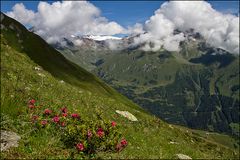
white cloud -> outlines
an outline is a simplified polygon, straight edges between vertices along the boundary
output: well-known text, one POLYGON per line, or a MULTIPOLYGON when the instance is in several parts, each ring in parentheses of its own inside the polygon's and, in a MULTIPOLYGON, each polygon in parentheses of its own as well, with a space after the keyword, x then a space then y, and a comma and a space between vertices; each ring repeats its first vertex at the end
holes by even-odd
POLYGON ((77 46, 81 46, 83 43, 83 41, 79 39, 76 39, 74 42, 75 45, 77 46))
POLYGON ((118 34, 124 32, 124 28, 115 22, 109 22, 105 17, 101 17, 101 13, 99 9, 90 3, 86 1, 65 1, 61 2, 55 2, 51 4, 44 2, 40 2, 38 6, 38 11, 35 13, 32 11, 25 8, 23 4, 17 4, 13 7, 13 11, 6 14, 13 18, 14 18, 24 24, 34 26, 35 32, 44 38, 49 42, 55 41, 62 37, 68 37, 75 34, 83 34, 106 35, 111 35, 118 34))
POLYGON ((144 47, 145 50, 156 50, 162 47, 168 50, 174 51, 179 49, 178 47, 180 40, 181 42, 184 38, 182 34, 174 35, 173 32, 176 28, 181 31, 185 31, 191 29, 191 28, 203 35, 209 44, 215 47, 222 48, 232 53, 239 54, 239 17, 233 15, 227 14, 223 14, 213 9, 210 4, 204 1, 172 1, 168 2, 165 2, 155 13, 144 25, 144 30, 148 33, 142 35, 138 38, 134 39, 136 44, 147 42, 147 43, 144 47), (153 45, 149 44, 153 43, 153 45))
POLYGON ((142 34, 134 40, 135 44, 135 45, 143 43, 145 43, 145 44, 142 48, 142 49, 147 51, 149 50, 156 51, 162 48, 162 47, 167 50, 172 51, 178 51, 179 49, 179 43, 184 40, 184 37, 182 33, 174 35, 173 33, 175 28, 175 25, 163 15, 161 14, 155 14, 154 16, 150 17, 150 19, 145 22, 145 24, 144 28, 146 32, 145 34, 142 34))
POLYGON ((133 26, 129 26, 125 33, 128 34, 134 34, 132 35, 140 34, 144 32, 143 27, 143 25, 139 23, 137 23, 133 26))
POLYGON ((7 15, 21 22, 21 23, 26 24, 30 23, 33 19, 35 15, 33 11, 29 10, 28 11, 22 3, 18 3, 20 4, 16 4, 12 9, 14 10, 12 12, 8 12, 7 15))
POLYGON ((166 38, 163 45, 164 48, 169 51, 176 51, 180 50, 179 45, 179 43, 185 39, 183 33, 182 33, 175 35, 171 35, 166 38))
MULTIPOLYGON (((12 17, 26 25, 30 25, 35 27, 35 32, 44 38, 49 42, 54 42, 60 38, 78 34, 105 35, 111 35, 123 33, 126 34, 139 34, 141 35, 134 39, 134 45, 145 44, 141 49, 155 51, 163 48, 172 51, 179 51, 179 43, 184 40, 184 36, 182 33, 174 34, 174 30, 187 31, 185 30, 193 29, 201 34, 206 40, 212 46, 224 49, 232 53, 239 54, 239 17, 229 14, 224 14, 213 9, 209 3, 205 1, 175 1, 165 2, 143 25, 138 23, 134 26, 131 26, 125 29, 116 22, 107 20, 106 18, 101 16, 101 11, 91 3, 86 1, 64 1, 62 2, 55 2, 51 4, 44 2, 39 2, 37 13, 27 9, 22 3, 17 4, 13 7, 13 11, 6 13, 11 17, 12 17)), ((120 46, 119 41, 116 45, 115 42, 111 46, 120 46)))

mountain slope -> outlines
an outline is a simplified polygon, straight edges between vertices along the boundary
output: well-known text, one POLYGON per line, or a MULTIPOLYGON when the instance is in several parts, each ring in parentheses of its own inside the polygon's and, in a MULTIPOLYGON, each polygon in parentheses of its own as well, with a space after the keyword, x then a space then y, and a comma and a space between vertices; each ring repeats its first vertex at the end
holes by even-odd
MULTIPOLYGON (((176 54, 170 54, 163 51, 154 53, 144 52, 140 53, 136 52, 124 53, 117 55, 116 54, 109 58, 95 70, 96 74, 122 93, 144 108, 150 111, 150 112, 163 118, 169 122, 188 126, 192 128, 206 129, 221 132, 227 132, 238 136, 238 131, 231 127, 231 123, 238 124, 239 122, 239 98, 239 58, 235 57, 230 54, 218 55, 212 55, 214 61, 204 65, 204 60, 200 59, 198 63, 192 63, 176 54), (229 64, 225 64, 229 57, 230 60, 229 64), (221 57, 218 61, 217 57, 221 57), (224 59, 224 62, 219 61, 224 59)), ((208 54, 202 55, 207 56, 208 54)))
POLYGON ((87 89, 93 92, 97 92, 104 95, 114 97, 118 99, 127 104, 128 103, 133 106, 132 102, 127 99, 119 94, 114 90, 110 87, 102 82, 102 81, 92 74, 91 74, 84 69, 73 63, 69 61, 63 56, 53 48, 49 46, 43 39, 33 33, 30 32, 19 23, 8 18, 5 15, 3 19, 1 13, 1 17, 3 25, 2 33, 8 36, 3 37, 6 39, 8 44, 13 46, 16 50, 20 52, 24 52, 36 63, 41 66, 55 77, 59 79, 59 80, 63 80, 73 85, 78 86, 84 89, 87 89), (4 29, 7 25, 11 29, 4 29), (49 60, 52 63, 48 63, 49 60))
MULTIPOLYGON (((183 125, 194 128, 227 133, 239 137, 239 130, 238 132, 239 121, 239 57, 219 48, 215 48, 208 45, 203 37, 199 33, 195 33, 192 30, 184 33, 187 39, 180 44, 181 52, 169 52, 163 49, 156 52, 138 50, 138 48, 128 48, 123 50, 113 51, 101 48, 85 50, 84 51, 80 48, 88 48, 85 44, 80 47, 74 45, 70 47, 67 45, 60 50, 70 60, 94 73, 114 88, 145 109, 171 123, 183 125), (81 63, 82 59, 85 60, 84 64, 81 63), (64 53, 67 49, 68 54, 64 53)), ((129 43, 131 43, 130 38, 125 38, 129 43)))
MULTIPOLYGON (((58 136, 48 132, 33 132, 32 128, 29 122, 24 119, 24 113, 27 101, 34 97, 40 105, 45 108, 50 107, 56 109, 66 105, 70 111, 79 112, 84 119, 96 120, 95 113, 101 111, 105 119, 116 121, 119 126, 122 133, 128 141, 128 145, 125 150, 119 153, 107 153, 101 152, 97 153, 96 158, 172 158, 178 153, 186 154, 194 158, 237 158, 240 154, 233 148, 224 146, 213 140, 208 140, 204 137, 200 135, 196 135, 196 131, 191 131, 185 128, 167 124, 159 119, 141 110, 140 108, 119 95, 114 91, 89 73, 80 68, 73 65, 61 56, 59 52, 55 51, 40 38, 34 34, 26 31, 20 24, 4 15, 1 15, 1 32, 1 129, 16 131, 22 138, 20 141, 19 147, 10 149, 8 152, 1 152, 1 157, 14 159, 33 158, 72 158, 71 150, 64 148, 58 136), (115 113, 116 110, 124 110, 128 111, 137 117, 138 121, 133 122, 115 113), (115 96, 110 96, 107 91, 114 92, 115 96), (22 39, 18 39, 17 33, 21 34, 22 39), (54 54, 55 58, 46 54, 54 54), (38 44, 45 44, 39 48, 38 44), (56 60, 62 62, 61 66, 56 60), (31 41, 26 37, 32 37, 31 41), (102 88, 108 87, 106 91, 102 88), (48 56, 48 59, 41 59, 48 56), (81 78, 77 75, 81 73, 81 78), (72 73, 69 69, 73 69, 72 73), (91 80, 86 82, 86 79, 91 80)), ((81 158, 80 154, 74 158, 81 158)))

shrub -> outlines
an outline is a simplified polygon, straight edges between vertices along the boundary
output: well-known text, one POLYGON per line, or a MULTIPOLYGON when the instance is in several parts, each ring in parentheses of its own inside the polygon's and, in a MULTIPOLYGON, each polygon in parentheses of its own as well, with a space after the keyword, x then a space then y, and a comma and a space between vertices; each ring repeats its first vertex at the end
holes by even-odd
POLYGON ((121 139, 122 135, 119 131, 119 125, 114 121, 107 121, 102 118, 101 114, 97 113, 97 120, 93 121, 87 121, 81 118, 81 116, 77 113, 69 113, 67 107, 60 108, 59 110, 55 110, 48 108, 42 110, 41 107, 36 107, 36 101, 33 99, 28 102, 28 105, 32 105, 32 107, 28 107, 28 112, 30 115, 30 119, 37 131, 44 129, 44 130, 49 129, 54 132, 56 132, 52 134, 60 135, 60 140, 62 141, 66 148, 75 149, 74 153, 78 153, 87 155, 94 154, 97 152, 105 152, 109 151, 114 152, 119 152, 124 149, 127 145, 126 139, 121 139))

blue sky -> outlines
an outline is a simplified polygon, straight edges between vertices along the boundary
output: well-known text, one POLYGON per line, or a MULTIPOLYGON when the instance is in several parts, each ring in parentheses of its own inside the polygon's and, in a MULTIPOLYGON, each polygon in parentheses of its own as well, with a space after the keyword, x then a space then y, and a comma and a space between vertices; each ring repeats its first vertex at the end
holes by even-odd
MULTIPOLYGON (((167 3, 161 10, 161 12, 154 13, 165 1, 106 1, 94 0, 89 3, 81 3, 77 2, 71 3, 67 2, 61 3, 57 3, 54 5, 49 5, 45 3, 41 3, 40 8, 40 12, 37 11, 39 1, 1 1, 1 11, 5 12, 12 11, 12 7, 17 3, 23 3, 23 5, 17 5, 13 12, 8 13, 8 15, 17 20, 28 28, 34 25, 35 29, 35 33, 44 38, 47 42, 51 43, 59 40, 63 37, 69 37, 73 35, 108 35, 122 37, 122 36, 146 33, 135 41, 138 43, 142 43, 143 41, 150 42, 155 44, 153 50, 157 50, 164 46, 166 50, 174 51, 178 50, 180 41, 184 40, 184 37, 182 33, 176 34, 178 35, 173 34, 175 29, 180 29, 184 30, 193 29, 205 36, 214 47, 223 48, 230 52, 239 54, 239 1, 207 1, 207 3, 203 2, 186 2, 176 1, 167 3), (234 14, 238 16, 232 16, 226 15, 227 13, 234 14), (32 11, 39 12, 35 15, 32 11), (212 10, 208 3, 211 5, 214 10, 212 10), (225 14, 218 14, 218 12, 226 13, 225 14), (147 19, 149 23, 144 23, 147 19), (98 13, 100 9, 101 14, 98 13)), ((152 49, 148 44, 145 49, 152 49)), ((51 4, 55 1, 48 1, 51 4)))
MULTIPOLYGON (((121 25, 125 27, 130 26, 136 23, 136 22, 141 23, 145 22, 151 16, 155 13, 153 12, 158 9, 164 1, 89 1, 101 10, 102 16, 103 16, 110 20, 115 21, 121 25)), ((239 2, 237 1, 209 1, 208 0, 215 9, 224 13, 239 13, 239 2)), ((1 11, 5 12, 10 11, 11 11, 12 7, 17 3, 23 3, 27 9, 30 9, 35 11, 37 10, 38 2, 40 1, 1 1, 1 11)), ((51 3, 54 1, 49 1, 47 2, 51 3)))

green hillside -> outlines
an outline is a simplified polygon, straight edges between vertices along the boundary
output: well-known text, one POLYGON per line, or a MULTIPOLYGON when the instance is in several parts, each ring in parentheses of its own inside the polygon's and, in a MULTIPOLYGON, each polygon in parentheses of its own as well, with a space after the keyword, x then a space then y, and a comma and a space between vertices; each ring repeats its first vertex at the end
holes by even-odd
MULTIPOLYGON (((53 159, 60 158, 80 158, 85 155, 79 154, 72 155, 72 149, 66 148, 61 140, 58 133, 52 129, 46 130, 35 131, 26 113, 31 114, 27 107, 28 100, 33 98, 37 101, 39 108, 43 108, 59 109, 66 105, 70 112, 75 112, 79 113, 82 119, 94 121, 98 119, 97 113, 102 113, 102 117, 107 121, 116 121, 122 135, 127 139, 128 143, 127 147, 120 153, 100 151, 91 156, 94 158, 123 158, 127 159, 134 158, 172 158, 179 153, 185 154, 193 158, 239 158, 238 148, 231 145, 226 145, 221 141, 214 139, 208 139, 193 131, 186 128, 167 124, 159 119, 145 112, 139 107, 116 92, 90 73, 66 60, 62 55, 51 47, 38 36, 28 31, 19 23, 1 13, 1 130, 6 130, 13 131, 21 136, 18 147, 0 153, 2 158, 16 159, 45 158, 53 159), (133 122, 117 114, 116 110, 128 111, 136 117, 139 121, 133 122)), ((226 136, 229 140, 233 141, 231 137, 226 136)))
POLYGON ((73 63, 69 61, 63 56, 53 48, 48 46, 48 45, 43 39, 31 32, 30 32, 24 27, 17 22, 7 18, 3 18, 3 24, 7 25, 11 28, 12 25, 14 29, 2 29, 1 32, 7 36, 3 37, 7 40, 8 45, 12 46, 16 51, 26 53, 36 64, 41 65, 43 69, 48 71, 52 75, 58 79, 63 80, 68 83, 88 90, 102 94, 102 95, 114 97, 125 103, 130 105, 134 105, 127 99, 119 94, 113 89, 107 85, 101 82, 102 81, 92 74, 91 74, 84 69, 73 63))
POLYGON ((193 41, 191 39, 181 43, 181 52, 169 52, 165 50, 161 50, 156 52, 144 51, 137 49, 129 49, 117 51, 103 50, 99 48, 94 51, 91 50, 85 51, 80 50, 85 46, 78 48, 78 46, 66 46, 61 49, 62 54, 75 63, 87 69, 102 79, 107 83, 124 95, 145 109, 170 123, 183 125, 193 128, 227 133, 239 137, 239 57, 218 48, 214 48, 206 44, 205 40, 201 37, 193 41), (84 65, 81 65, 81 58, 85 60, 84 65), (90 55, 90 51, 94 56, 90 55))

